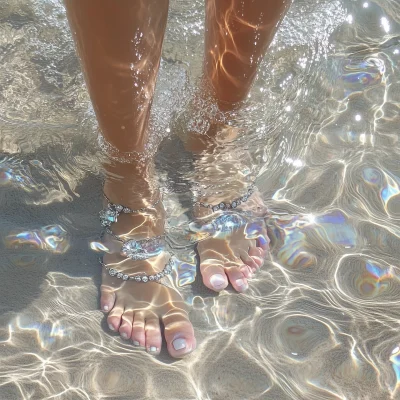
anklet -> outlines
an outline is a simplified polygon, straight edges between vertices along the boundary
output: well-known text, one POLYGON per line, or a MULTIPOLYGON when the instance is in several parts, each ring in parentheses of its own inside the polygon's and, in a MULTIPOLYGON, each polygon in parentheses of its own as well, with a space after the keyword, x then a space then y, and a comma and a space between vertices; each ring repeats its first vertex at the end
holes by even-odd
POLYGON ((116 270, 117 269, 107 267, 101 259, 99 259, 100 264, 107 270, 109 275, 125 281, 132 280, 143 283, 152 282, 159 282, 163 277, 171 274, 172 270, 173 263, 171 258, 162 271, 156 274, 150 275, 144 274, 136 275, 132 275, 124 274, 116 270))
POLYGON ((145 260, 152 257, 159 255, 163 251, 165 242, 163 235, 156 236, 151 238, 147 238, 139 240, 132 239, 125 241, 120 237, 112 232, 110 228, 106 227, 105 232, 113 237, 117 240, 122 243, 121 254, 135 261, 140 260, 145 260))
POLYGON ((221 202, 218 204, 211 204, 203 202, 195 202, 194 205, 206 208, 212 209, 213 212, 220 210, 234 209, 236 208, 243 203, 247 201, 255 190, 256 185, 254 184, 255 183, 251 184, 245 195, 242 196, 235 199, 230 202, 221 202))
POLYGON ((132 209, 119 204, 115 204, 111 202, 105 194, 103 194, 108 203, 107 208, 103 210, 99 213, 102 227, 108 227, 113 223, 117 222, 118 218, 121 213, 128 214, 139 213, 143 213, 147 211, 151 211, 151 209, 158 205, 161 200, 161 194, 156 202, 149 207, 143 207, 139 209, 135 210, 132 209))
MULTIPOLYGON (((138 213, 148 211, 151 209, 143 207, 137 210, 133 210, 120 204, 115 204, 110 201, 104 193, 104 196, 107 200, 108 203, 107 208, 99 213, 100 217, 101 225, 105 228, 105 232, 117 240, 122 243, 121 254, 133 260, 133 261, 144 260, 159 255, 164 249, 164 236, 162 235, 156 236, 152 238, 148 238, 139 240, 129 239, 131 240, 125 240, 113 233, 110 227, 113 223, 117 222, 118 218, 121 213, 129 214, 130 213, 138 213)), ((161 201, 161 195, 157 202, 153 203, 151 207, 153 208, 161 201)))

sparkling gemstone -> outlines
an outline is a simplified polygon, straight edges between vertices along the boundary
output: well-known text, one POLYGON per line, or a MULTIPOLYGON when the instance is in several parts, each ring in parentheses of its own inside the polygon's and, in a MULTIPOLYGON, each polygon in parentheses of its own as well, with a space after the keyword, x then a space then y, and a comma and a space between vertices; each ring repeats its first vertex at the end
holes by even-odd
POLYGON ((122 254, 128 257, 132 257, 143 251, 142 247, 139 242, 138 242, 134 240, 130 240, 122 245, 122 254))
POLYGON ((117 275, 117 278, 120 279, 122 278, 124 274, 123 275, 120 271, 117 275))
POLYGON ((231 205, 233 207, 231 208, 236 208, 238 204, 237 203, 236 201, 233 201, 231 205))
POLYGON ((108 209, 104 211, 102 211, 99 213, 101 221, 102 226, 109 226, 113 223, 117 221, 117 216, 115 212, 112 210, 108 209))
POLYGON ((135 276, 135 281, 137 282, 141 282, 141 280, 142 280, 140 276, 135 276))
POLYGON ((118 272, 114 269, 110 269, 109 271, 109 275, 111 276, 115 276, 117 273, 118 272))
POLYGON ((122 211, 124 207, 121 205, 116 205, 115 208, 118 212, 121 212, 122 211))
POLYGON ((241 200, 237 200, 236 204, 237 202, 237 206, 239 206, 241 204, 241 200))
POLYGON ((219 205, 215 205, 217 206, 213 206, 212 209, 214 212, 218 211, 219 209, 219 205))
POLYGON ((247 196, 243 196, 242 199, 243 202, 246 202, 248 198, 247 196))
POLYGON ((149 278, 147 276, 143 276, 142 278, 142 282, 144 282, 144 283, 148 282, 149 278))
POLYGON ((124 213, 129 213, 132 211, 128 208, 127 207, 123 208, 124 213))
POLYGON ((149 281, 154 281, 154 276, 150 275, 152 276, 149 276, 149 281))
POLYGON ((221 202, 219 205, 219 208, 222 210, 224 210, 226 206, 225 203, 221 202))
POLYGON ((157 273, 156 278, 156 280, 160 280, 162 277, 161 273, 157 273))
POLYGON ((161 271, 159 274, 161 279, 165 274, 164 273, 164 272, 165 271, 161 271))
POLYGON ((123 280, 126 281, 129 279, 129 276, 126 274, 123 275, 123 280))
POLYGON ((227 209, 231 209, 232 207, 230 203, 228 203, 227 205, 226 203, 226 207, 227 209))

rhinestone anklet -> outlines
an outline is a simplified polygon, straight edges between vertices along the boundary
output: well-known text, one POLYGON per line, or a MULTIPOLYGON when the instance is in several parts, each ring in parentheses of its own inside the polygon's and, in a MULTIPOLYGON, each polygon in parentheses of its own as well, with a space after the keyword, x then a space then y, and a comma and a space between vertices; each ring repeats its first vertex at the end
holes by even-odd
POLYGON ((150 207, 143 207, 136 210, 124 206, 119 204, 113 204, 104 193, 104 196, 108 203, 106 208, 99 213, 100 217, 101 225, 104 227, 108 227, 112 224, 116 222, 121 213, 128 214, 140 213, 149 212, 153 208, 160 203, 161 199, 161 195, 157 201, 153 203, 150 207))
MULTIPOLYGON (((122 243, 121 254, 134 261, 143 260, 159 255, 164 249, 165 240, 163 235, 153 237, 139 240, 129 239, 131 240, 125 240, 113 233, 110 227, 112 224, 117 222, 118 218, 121 213, 129 214, 150 211, 150 208, 142 208, 134 210, 119 204, 114 204, 104 195, 108 203, 107 208, 99 213, 100 217, 101 225, 105 228, 105 232, 117 240, 122 243)), ((171 258, 162 271, 154 275, 140 274, 130 276, 112 268, 107 267, 101 259, 99 259, 100 264, 108 271, 109 275, 125 281, 132 280, 143 283, 160 281, 163 277, 169 275, 172 271, 172 260, 171 258)), ((154 208, 161 200, 161 197, 150 207, 154 208)))
POLYGON ((152 275, 144 274, 130 275, 120 272, 113 268, 110 268, 104 264, 104 263, 100 258, 99 260, 100 264, 107 270, 109 275, 125 281, 131 280, 136 282, 143 283, 154 282, 158 282, 164 277, 172 273, 172 268, 173 262, 171 258, 162 271, 158 273, 152 275))
POLYGON ((165 239, 163 235, 137 240, 132 239, 124 241, 122 238, 112 232, 110 228, 105 228, 105 232, 113 237, 117 240, 122 243, 121 254, 135 261, 140 260, 145 260, 152 257, 159 255, 163 251, 165 244, 165 239))
POLYGON ((254 193, 256 185, 254 184, 255 183, 251 184, 245 195, 244 195, 240 197, 236 198, 230 202, 221 202, 217 204, 211 204, 203 202, 196 201, 193 205, 211 209, 214 212, 221 210, 235 209, 243 203, 247 201, 251 196, 254 193))

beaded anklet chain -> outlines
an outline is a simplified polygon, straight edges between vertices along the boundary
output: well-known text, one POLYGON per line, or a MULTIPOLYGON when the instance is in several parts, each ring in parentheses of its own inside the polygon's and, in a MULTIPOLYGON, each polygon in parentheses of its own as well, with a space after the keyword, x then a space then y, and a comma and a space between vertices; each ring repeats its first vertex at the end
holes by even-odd
MULTIPOLYGON (((163 251, 165 242, 163 235, 137 240, 131 239, 126 241, 111 231, 110 225, 117 222, 121 213, 128 214, 149 212, 161 201, 161 197, 149 207, 143 207, 136 210, 117 204, 112 203, 104 193, 104 195, 108 203, 106 208, 99 213, 100 217, 101 225, 105 228, 105 232, 117 240, 122 243, 121 254, 135 261, 140 260, 144 260, 158 255, 163 251)), ((162 271, 156 274, 152 275, 143 274, 130 276, 116 270, 116 269, 107 267, 100 258, 100 264, 108 271, 109 275, 125 281, 132 280, 139 282, 145 283, 154 281, 157 282, 162 278, 172 272, 172 260, 171 258, 162 271)))
POLYGON ((173 262, 171 258, 162 271, 158 273, 152 275, 144 274, 131 275, 125 274, 107 266, 104 263, 100 258, 99 260, 100 264, 107 270, 109 275, 125 281, 132 280, 143 283, 152 282, 158 282, 164 277, 172 273, 173 262))
POLYGON ((214 212, 221 210, 224 210, 235 209, 243 203, 247 201, 255 191, 256 186, 253 182, 253 184, 251 184, 245 195, 244 195, 240 197, 236 198, 230 202, 221 202, 217 204, 211 204, 204 202, 200 202, 198 201, 193 204, 196 206, 198 206, 211 209, 214 212))

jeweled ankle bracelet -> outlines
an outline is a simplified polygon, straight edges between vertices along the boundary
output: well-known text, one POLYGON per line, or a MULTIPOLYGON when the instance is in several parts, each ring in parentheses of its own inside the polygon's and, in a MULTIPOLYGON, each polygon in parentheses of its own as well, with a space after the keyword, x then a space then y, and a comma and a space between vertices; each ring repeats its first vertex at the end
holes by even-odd
POLYGON ((198 201, 193 204, 196 206, 198 206, 206 208, 212 209, 213 212, 216 212, 220 210, 224 210, 235 209, 243 203, 247 201, 255 191, 256 186, 253 182, 253 184, 251 184, 245 195, 244 195, 233 200, 229 202, 221 202, 217 204, 212 204, 204 202, 200 202, 198 201))
POLYGON ((125 281, 132 280, 142 283, 153 282, 158 282, 164 277, 171 274, 172 270, 173 262, 171 258, 162 271, 158 273, 152 275, 144 274, 140 274, 130 275, 120 272, 113 268, 110 268, 104 264, 100 258, 99 263, 107 270, 109 275, 125 281))
MULTIPOLYGON (((104 195, 108 203, 106 208, 99 213, 100 217, 101 225, 105 228, 105 232, 117 240, 122 243, 121 254, 134 261, 143 260, 159 255, 164 250, 165 240, 163 235, 153 237, 139 240, 129 239, 131 240, 125 240, 113 233, 110 227, 113 223, 116 223, 121 213, 128 214, 148 212, 153 208, 161 201, 161 197, 149 207, 145 207, 135 210, 122 205, 113 203, 104 195)), ((107 267, 100 258, 100 264, 108 270, 109 275, 126 281, 131 280, 144 283, 155 281, 158 282, 162 278, 172 272, 172 260, 168 262, 162 271, 154 275, 138 274, 131 276, 118 271, 116 269, 107 267)))
POLYGON ((123 213, 126 214, 131 214, 149 212, 153 209, 160 203, 161 199, 161 194, 157 201, 153 203, 150 207, 143 207, 135 210, 124 206, 119 204, 115 204, 111 202, 105 194, 103 194, 108 203, 107 208, 103 210, 99 213, 100 217, 101 225, 104 227, 109 227, 113 223, 117 222, 119 215, 123 213))

